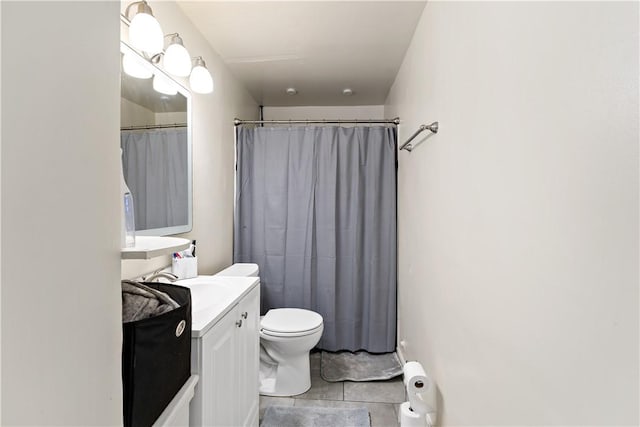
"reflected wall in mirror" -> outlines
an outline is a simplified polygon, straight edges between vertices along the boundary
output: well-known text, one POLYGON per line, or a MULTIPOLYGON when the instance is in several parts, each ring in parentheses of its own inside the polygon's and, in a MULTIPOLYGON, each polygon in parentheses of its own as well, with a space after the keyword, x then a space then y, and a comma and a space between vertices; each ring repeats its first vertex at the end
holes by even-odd
POLYGON ((192 184, 191 161, 190 92, 144 58, 126 44, 121 42, 122 63, 121 76, 121 139, 123 174, 134 200, 136 235, 167 235, 190 231, 192 227, 192 184))

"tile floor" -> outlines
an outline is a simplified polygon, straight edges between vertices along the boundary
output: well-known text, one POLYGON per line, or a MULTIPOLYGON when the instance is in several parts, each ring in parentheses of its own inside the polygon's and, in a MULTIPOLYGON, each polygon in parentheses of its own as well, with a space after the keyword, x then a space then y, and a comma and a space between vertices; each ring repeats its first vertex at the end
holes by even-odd
POLYGON ((398 412, 400 404, 405 401, 405 389, 401 377, 386 381, 362 382, 352 382, 348 381, 335 383, 327 382, 320 377, 320 351, 310 354, 311 374, 311 388, 306 393, 291 397, 276 397, 260 396, 260 420, 267 406, 271 405, 292 406, 341 407, 366 407, 370 413, 371 427, 398 427, 398 412))

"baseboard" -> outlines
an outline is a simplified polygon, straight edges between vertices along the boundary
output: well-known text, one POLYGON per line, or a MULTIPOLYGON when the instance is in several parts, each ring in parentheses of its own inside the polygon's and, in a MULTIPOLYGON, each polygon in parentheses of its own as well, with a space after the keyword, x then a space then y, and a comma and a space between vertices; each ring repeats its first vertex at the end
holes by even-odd
POLYGON ((403 351, 400 346, 397 346, 396 349, 396 353, 398 356, 403 366, 407 361, 403 351))

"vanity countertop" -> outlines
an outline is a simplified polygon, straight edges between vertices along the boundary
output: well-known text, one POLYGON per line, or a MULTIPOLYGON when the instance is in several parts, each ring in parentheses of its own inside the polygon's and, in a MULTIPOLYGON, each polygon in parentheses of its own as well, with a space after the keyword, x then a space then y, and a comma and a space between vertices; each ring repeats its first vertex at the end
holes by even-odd
POLYGON ((192 308, 192 338, 202 337, 215 323, 234 307, 234 305, 238 302, 255 287, 259 285, 259 277, 234 277, 212 276, 199 276, 191 279, 177 280, 174 284, 187 287, 191 290, 192 308))

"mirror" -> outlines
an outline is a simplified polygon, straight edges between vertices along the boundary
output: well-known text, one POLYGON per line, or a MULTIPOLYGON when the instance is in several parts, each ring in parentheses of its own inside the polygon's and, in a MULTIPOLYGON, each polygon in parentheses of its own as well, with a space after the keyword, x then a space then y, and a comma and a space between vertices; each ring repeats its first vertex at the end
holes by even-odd
POLYGON ((189 91, 126 44, 121 41, 121 116, 121 145, 124 177, 133 197, 134 203, 136 234, 161 236, 191 231, 192 227, 191 99, 189 91), (133 77, 125 72, 125 68, 134 74, 149 77, 145 78, 133 77))

